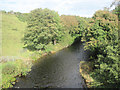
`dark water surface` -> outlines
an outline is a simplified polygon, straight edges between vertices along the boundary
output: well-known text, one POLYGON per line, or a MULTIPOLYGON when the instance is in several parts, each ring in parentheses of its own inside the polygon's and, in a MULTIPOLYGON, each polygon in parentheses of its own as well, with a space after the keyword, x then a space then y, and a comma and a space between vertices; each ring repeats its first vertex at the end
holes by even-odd
POLYGON ((88 52, 83 50, 83 44, 78 43, 71 46, 70 47, 60 51, 54 54, 49 55, 44 57, 40 60, 37 60, 33 66, 32 69, 26 77, 19 78, 18 82, 16 83, 14 87, 19 88, 35 88, 41 87, 46 88, 85 88, 86 86, 83 79, 82 78, 79 72, 79 64, 81 60, 87 60, 88 58, 88 52))

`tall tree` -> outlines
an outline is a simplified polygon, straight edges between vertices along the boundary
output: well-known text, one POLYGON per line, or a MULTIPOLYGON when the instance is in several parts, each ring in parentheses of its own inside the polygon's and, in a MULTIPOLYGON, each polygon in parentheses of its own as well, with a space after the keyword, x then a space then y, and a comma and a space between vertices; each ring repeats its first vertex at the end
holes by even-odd
POLYGON ((39 8, 41 9, 36 9, 32 11, 31 12, 29 16, 27 30, 24 37, 25 47, 29 48, 27 49, 36 50, 41 50, 45 49, 45 45, 49 44, 51 42, 55 45, 59 40, 59 39, 63 34, 62 24, 61 26, 59 15, 58 16, 57 12, 49 10, 50 9, 43 9, 39 8))

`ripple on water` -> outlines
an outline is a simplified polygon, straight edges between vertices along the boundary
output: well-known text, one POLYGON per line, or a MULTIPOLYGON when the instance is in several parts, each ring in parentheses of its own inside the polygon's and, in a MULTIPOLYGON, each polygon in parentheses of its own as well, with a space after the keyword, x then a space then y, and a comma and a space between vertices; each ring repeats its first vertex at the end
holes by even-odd
POLYGON ((25 88, 32 88, 32 87, 36 88, 40 87, 45 88, 61 87, 62 88, 81 88, 86 87, 86 86, 83 79, 82 78, 79 72, 79 62, 82 60, 86 60, 88 57, 88 55, 86 51, 84 51, 83 46, 82 44, 78 43, 78 45, 74 45, 70 47, 53 54, 44 58, 41 58, 44 60, 40 60, 36 61, 36 62, 32 68, 31 72, 24 78, 20 78, 17 83, 16 83, 14 87, 25 88))

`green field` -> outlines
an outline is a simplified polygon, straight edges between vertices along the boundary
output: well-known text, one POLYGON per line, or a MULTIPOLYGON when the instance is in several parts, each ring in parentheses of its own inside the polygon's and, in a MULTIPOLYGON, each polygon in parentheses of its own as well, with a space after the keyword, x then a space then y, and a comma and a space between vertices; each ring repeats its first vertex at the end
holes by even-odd
POLYGON ((23 51, 23 43, 22 39, 24 35, 24 33, 27 23, 25 22, 21 22, 15 15, 9 14, 4 14, 3 12, 2 17, 2 56, 16 56, 20 57, 23 56, 27 56, 24 54, 28 54, 26 53, 21 52, 23 51))

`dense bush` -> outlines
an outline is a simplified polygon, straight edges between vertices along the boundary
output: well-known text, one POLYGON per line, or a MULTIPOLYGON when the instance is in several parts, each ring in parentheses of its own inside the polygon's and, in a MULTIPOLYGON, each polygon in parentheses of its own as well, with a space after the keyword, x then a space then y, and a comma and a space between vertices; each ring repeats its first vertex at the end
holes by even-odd
POLYGON ((23 22, 26 22, 28 20, 29 14, 30 13, 24 13, 16 12, 14 13, 19 20, 23 22))
POLYGON ((0 69, 2 69, 2 74, 1 78, 2 76, 2 81, 0 82, 0 86, 3 88, 9 88, 13 87, 14 83, 15 85, 16 80, 16 76, 23 76, 27 74, 28 71, 29 73, 31 65, 30 64, 28 65, 21 60, 17 60, 15 61, 9 61, 5 63, 2 63, 2 65, 0 65, 0 69))
POLYGON ((120 68, 119 67, 120 63, 120 59, 117 57, 119 57, 118 52, 118 19, 117 15, 113 14, 111 14, 113 13, 108 11, 102 10, 104 11, 100 10, 94 14, 93 19, 94 20, 88 28, 87 28, 88 30, 82 38, 83 41, 85 41, 85 48, 91 50, 94 54, 91 59, 94 60, 94 73, 93 71, 92 75, 97 82, 99 82, 98 86, 97 84, 93 85, 95 87, 118 87, 120 82, 119 77, 120 68))

